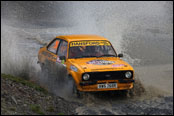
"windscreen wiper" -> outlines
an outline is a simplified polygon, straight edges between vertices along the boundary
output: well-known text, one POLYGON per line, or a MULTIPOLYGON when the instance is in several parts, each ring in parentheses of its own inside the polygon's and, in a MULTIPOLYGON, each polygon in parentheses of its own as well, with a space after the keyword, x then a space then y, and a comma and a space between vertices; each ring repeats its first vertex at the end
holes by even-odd
POLYGON ((79 58, 92 57, 96 57, 98 56, 89 55, 85 55, 87 56, 82 56, 72 57, 75 58, 79 58))
POLYGON ((84 58, 82 56, 78 56, 76 57, 72 57, 76 59, 77 58, 84 58))
POLYGON ((99 56, 92 55, 88 55, 84 56, 86 55, 82 56, 74 57, 75 58, 79 58, 92 57, 98 57, 96 58, 101 57, 109 57, 107 56, 117 57, 114 55, 107 54, 99 56))
POLYGON ((106 54, 99 56, 96 57, 110 57, 108 56, 116 57, 116 55, 106 54))
POLYGON ((81 56, 84 57, 98 57, 94 55, 87 55, 85 56, 81 56))

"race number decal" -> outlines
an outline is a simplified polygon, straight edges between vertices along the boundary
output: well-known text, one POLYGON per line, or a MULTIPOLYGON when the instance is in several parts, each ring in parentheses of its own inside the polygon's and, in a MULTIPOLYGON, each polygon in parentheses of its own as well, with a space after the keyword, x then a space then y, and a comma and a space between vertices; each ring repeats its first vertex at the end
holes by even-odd
POLYGON ((111 61, 103 60, 92 60, 86 63, 88 64, 101 65, 107 65, 115 63, 115 61, 111 61))
POLYGON ((61 63, 61 61, 59 57, 57 57, 56 62, 61 63))
POLYGON ((114 67, 122 67, 127 65, 121 64, 115 64, 111 66, 114 67))

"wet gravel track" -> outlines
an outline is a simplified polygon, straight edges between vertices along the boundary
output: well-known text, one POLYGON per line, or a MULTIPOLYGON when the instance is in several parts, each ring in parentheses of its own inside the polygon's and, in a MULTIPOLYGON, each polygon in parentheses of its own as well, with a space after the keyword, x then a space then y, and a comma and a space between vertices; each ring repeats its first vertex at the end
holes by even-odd
POLYGON ((88 98, 82 98, 84 99, 80 102, 84 101, 88 101, 87 103, 83 102, 84 106, 80 107, 79 106, 76 110, 77 114, 92 115, 99 115, 97 114, 106 115, 173 115, 173 98, 172 96, 160 97, 155 97, 150 99, 146 99, 142 100, 141 97, 137 98, 122 97, 121 99, 117 97, 113 99, 111 99, 115 96, 113 96, 109 99, 104 99, 94 98, 94 100, 92 101, 84 100, 88 98))

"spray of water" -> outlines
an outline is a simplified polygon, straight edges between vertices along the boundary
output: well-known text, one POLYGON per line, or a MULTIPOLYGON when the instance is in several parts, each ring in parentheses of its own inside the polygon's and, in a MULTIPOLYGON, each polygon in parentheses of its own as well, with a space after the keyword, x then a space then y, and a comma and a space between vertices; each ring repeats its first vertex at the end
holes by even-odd
MULTIPOLYGON (((39 2, 35 1, 25 2, 1 2, 1 73, 8 73, 19 76, 26 77, 43 82, 47 82, 40 70, 40 68, 37 64, 37 54, 39 49, 42 44, 50 41, 54 37, 58 35, 71 34, 95 34, 103 36, 109 39, 118 53, 124 53, 124 59, 132 65, 135 66, 147 65, 156 63, 157 64, 173 63, 173 26, 173 2, 169 2, 161 1, 157 2, 153 1, 149 2, 140 1, 138 2, 125 2, 121 1, 117 2, 113 1, 107 2, 61 2, 39 2)), ((61 90, 61 86, 53 87, 53 88, 61 90)), ((59 75, 56 77, 64 77, 64 75, 59 75)))

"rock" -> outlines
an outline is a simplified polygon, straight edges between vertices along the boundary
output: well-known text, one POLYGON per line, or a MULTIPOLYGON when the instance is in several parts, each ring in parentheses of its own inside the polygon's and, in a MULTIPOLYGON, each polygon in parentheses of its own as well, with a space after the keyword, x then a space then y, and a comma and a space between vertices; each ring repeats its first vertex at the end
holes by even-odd
POLYGON ((12 99, 15 104, 17 104, 17 102, 14 96, 11 96, 12 99))

